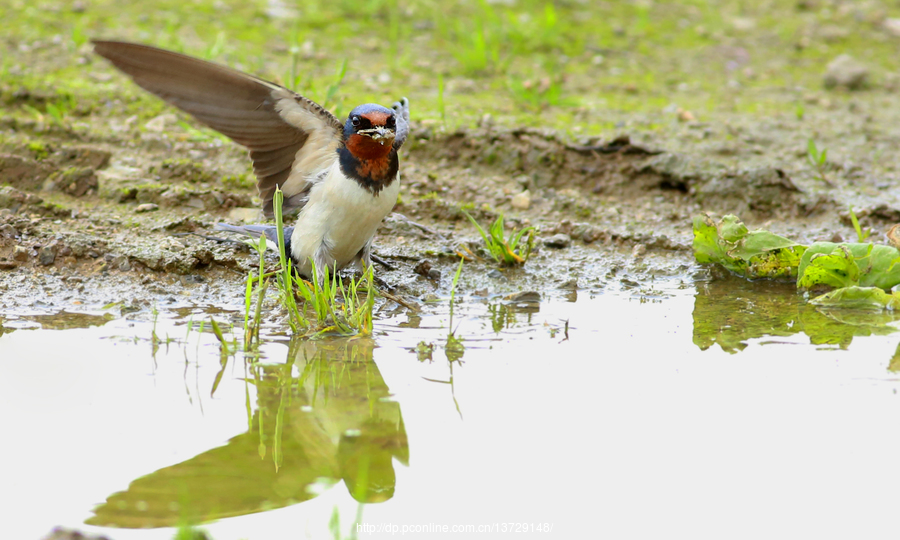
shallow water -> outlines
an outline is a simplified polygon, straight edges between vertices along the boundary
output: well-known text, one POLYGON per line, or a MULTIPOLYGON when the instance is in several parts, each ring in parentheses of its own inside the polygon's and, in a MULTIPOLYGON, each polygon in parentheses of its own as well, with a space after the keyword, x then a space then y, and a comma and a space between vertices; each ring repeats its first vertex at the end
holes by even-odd
POLYGON ((186 520, 215 519, 203 526, 215 539, 332 538, 328 524, 337 511, 342 537, 488 538, 508 530, 546 538, 602 537, 645 538, 690 534, 691 538, 828 537, 894 537, 893 492, 900 479, 894 460, 900 437, 900 380, 890 368, 900 365, 896 316, 819 311, 805 305, 789 286, 736 280, 704 281, 686 277, 639 287, 552 293, 539 304, 508 304, 499 299, 464 298, 455 308, 453 327, 463 346, 448 346, 448 303, 428 304, 420 316, 383 314, 371 339, 296 341, 270 334, 257 363, 246 363, 241 355, 224 355, 207 322, 212 315, 226 329, 242 316, 220 309, 198 308, 114 318, 101 314, 5 314, 0 339, 0 398, 6 426, 0 471, 5 538, 39 538, 58 524, 119 539, 172 538, 174 526, 186 520))

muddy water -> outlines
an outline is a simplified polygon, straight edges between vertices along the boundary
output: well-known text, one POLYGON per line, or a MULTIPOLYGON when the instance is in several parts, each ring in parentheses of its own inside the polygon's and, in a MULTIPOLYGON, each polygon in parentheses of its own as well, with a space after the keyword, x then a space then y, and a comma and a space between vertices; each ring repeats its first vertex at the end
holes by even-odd
POLYGON ((523 529, 540 538, 664 538, 689 531, 693 538, 760 538, 777 529, 779 537, 884 537, 893 530, 893 490, 900 480, 894 453, 900 442, 900 380, 891 369, 900 363, 896 316, 821 312, 807 307, 789 286, 686 276, 641 287, 561 292, 534 303, 509 304, 499 299, 463 298, 454 309, 452 329, 446 300, 426 307, 422 314, 381 314, 373 339, 292 341, 271 331, 257 358, 224 351, 206 323, 211 316, 237 341, 242 314, 206 307, 130 315, 4 314, 0 368, 0 404, 6 413, 2 458, 4 538, 38 538, 58 524, 117 539, 171 538, 179 522, 200 521, 213 538, 333 538, 328 525, 336 513, 342 537, 485 538, 523 529), (453 531, 459 526, 494 531, 480 535, 453 531))

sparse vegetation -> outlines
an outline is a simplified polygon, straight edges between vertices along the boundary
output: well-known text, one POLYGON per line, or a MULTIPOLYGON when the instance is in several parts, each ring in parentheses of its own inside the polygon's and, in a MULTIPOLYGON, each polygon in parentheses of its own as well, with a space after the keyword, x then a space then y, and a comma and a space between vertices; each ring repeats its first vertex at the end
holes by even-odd
POLYGON ((826 184, 831 185, 833 184, 827 179, 825 174, 827 166, 827 149, 824 148, 819 150, 814 140, 811 137, 808 141, 807 158, 809 163, 816 173, 816 178, 826 184))
POLYGON ((857 241, 861 243, 865 242, 869 238, 871 234, 871 230, 863 230, 861 227, 857 217, 851 205, 848 209, 851 222, 857 236, 857 241))
POLYGON ((373 321, 372 316, 375 294, 373 271, 371 267, 365 269, 360 279, 352 278, 346 287, 336 272, 329 268, 319 269, 312 260, 312 276, 322 276, 321 280, 313 278, 310 283, 295 275, 290 258, 285 251, 282 214, 283 194, 280 190, 275 190, 274 207, 278 232, 278 245, 281 268, 277 274, 280 299, 283 307, 288 311, 291 328, 295 334, 305 333, 314 335, 328 333, 347 335, 371 333, 373 321), (304 304, 297 304, 298 295, 304 304))
POLYGON ((487 251, 496 262, 507 265, 525 264, 534 246, 534 227, 525 227, 515 232, 507 240, 504 228, 504 218, 501 213, 487 231, 464 209, 463 212, 482 237, 487 251))

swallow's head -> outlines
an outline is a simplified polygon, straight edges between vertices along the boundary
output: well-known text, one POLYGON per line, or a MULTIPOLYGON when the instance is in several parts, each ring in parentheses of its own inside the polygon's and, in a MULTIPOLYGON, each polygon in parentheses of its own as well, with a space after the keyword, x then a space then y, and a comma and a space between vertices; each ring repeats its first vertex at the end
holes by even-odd
POLYGON ((364 160, 380 159, 386 157, 391 151, 396 133, 396 119, 393 110, 376 104, 364 104, 353 109, 350 113, 344 129, 344 142, 347 148, 357 159, 364 160))

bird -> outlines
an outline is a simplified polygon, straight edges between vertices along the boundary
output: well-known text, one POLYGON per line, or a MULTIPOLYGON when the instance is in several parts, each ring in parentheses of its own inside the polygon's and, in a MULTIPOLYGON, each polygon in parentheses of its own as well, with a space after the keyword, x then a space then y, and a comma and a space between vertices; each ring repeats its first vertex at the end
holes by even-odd
MULTIPOLYGON (((400 190, 399 151, 409 132, 409 100, 403 97, 390 108, 368 102, 352 109, 344 123, 319 104, 280 85, 218 64, 143 44, 120 41, 93 40, 94 51, 132 79, 136 84, 192 116, 198 121, 249 149, 265 217, 273 217, 276 186, 283 192, 283 213, 296 216, 293 227, 284 227, 285 251, 290 255, 295 269, 305 277, 322 279, 326 268, 332 273, 352 265, 362 270, 371 266, 373 238, 384 217, 393 209, 400 190), (318 275, 313 277, 313 262, 318 275)), ((277 227, 263 224, 238 226, 219 223, 216 228, 258 238, 263 235, 277 245, 277 227)))

